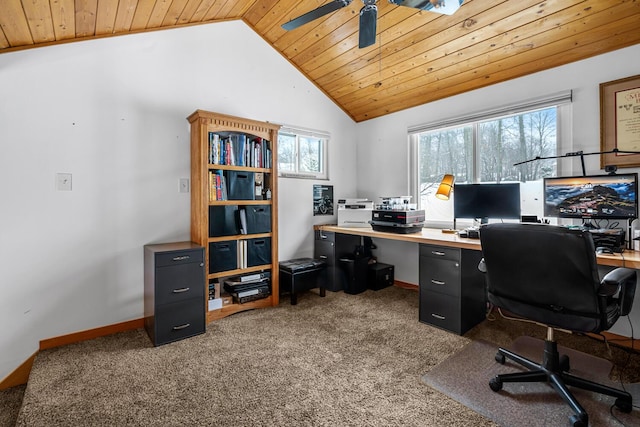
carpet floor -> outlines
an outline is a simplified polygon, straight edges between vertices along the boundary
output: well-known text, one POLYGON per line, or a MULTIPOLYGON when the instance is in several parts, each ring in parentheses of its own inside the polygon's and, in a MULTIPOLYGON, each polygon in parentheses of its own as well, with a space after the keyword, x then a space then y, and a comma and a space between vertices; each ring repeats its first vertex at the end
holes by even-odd
MULTIPOLYGON (((462 337, 418 322, 418 293, 412 290, 390 287, 355 295, 328 292, 324 299, 312 291, 299 295, 297 306, 291 306, 287 298, 277 307, 239 313, 208 324, 206 334, 154 348, 144 330, 130 331, 40 352, 35 360, 16 426, 325 426, 443 426, 480 427, 501 425, 489 414, 485 415, 426 384, 421 377, 479 340, 504 347, 521 335, 541 337, 543 328, 490 318, 462 337)), ((614 377, 640 373, 640 356, 614 347, 610 349, 590 338, 566 335, 566 345, 612 361, 614 377)), ((455 383, 472 384, 478 379, 467 369, 460 371, 455 383)), ((496 364, 491 353, 482 363, 496 364)))

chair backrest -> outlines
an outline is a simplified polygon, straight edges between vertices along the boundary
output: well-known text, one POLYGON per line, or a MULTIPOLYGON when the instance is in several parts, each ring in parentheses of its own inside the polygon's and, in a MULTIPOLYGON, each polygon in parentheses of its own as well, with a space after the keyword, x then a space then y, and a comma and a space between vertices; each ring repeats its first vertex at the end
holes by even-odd
POLYGON ((520 223, 499 223, 486 225, 481 228, 480 236, 487 277, 488 298, 491 303, 516 315, 551 326, 585 332, 597 332, 606 326, 602 324, 606 316, 600 306, 597 291, 600 285, 594 245, 591 234, 586 231, 542 224, 520 223))

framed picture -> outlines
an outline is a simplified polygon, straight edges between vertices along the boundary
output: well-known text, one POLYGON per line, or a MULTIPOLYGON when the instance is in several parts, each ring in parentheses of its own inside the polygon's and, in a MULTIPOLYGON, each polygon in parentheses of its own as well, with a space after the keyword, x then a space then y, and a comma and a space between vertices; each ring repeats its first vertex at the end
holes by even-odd
POLYGON ((601 152, 601 168, 612 166, 627 168, 640 166, 640 154, 635 154, 640 152, 640 75, 634 76, 600 84, 600 110, 601 140, 600 144, 601 152))
POLYGON ((334 215, 333 202, 333 185, 323 185, 313 184, 313 216, 324 215, 334 215))

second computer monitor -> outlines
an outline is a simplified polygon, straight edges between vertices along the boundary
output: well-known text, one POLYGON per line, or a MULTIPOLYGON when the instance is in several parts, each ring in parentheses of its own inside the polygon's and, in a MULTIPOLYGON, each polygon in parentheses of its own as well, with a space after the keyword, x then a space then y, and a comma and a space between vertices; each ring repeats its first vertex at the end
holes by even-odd
POLYGON ((494 184, 484 183, 482 184, 455 184, 453 193, 454 195, 454 219, 480 219, 482 223, 486 223, 490 219, 520 219, 521 211, 520 183, 506 183, 494 184))

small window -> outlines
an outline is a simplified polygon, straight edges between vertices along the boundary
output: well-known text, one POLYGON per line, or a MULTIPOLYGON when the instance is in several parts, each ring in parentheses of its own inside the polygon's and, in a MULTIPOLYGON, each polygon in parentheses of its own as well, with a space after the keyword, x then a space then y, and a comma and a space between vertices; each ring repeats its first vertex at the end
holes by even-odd
POLYGON ((319 179, 328 179, 328 172, 327 155, 329 136, 325 133, 284 127, 279 131, 278 138, 278 168, 279 176, 285 177, 319 179))

